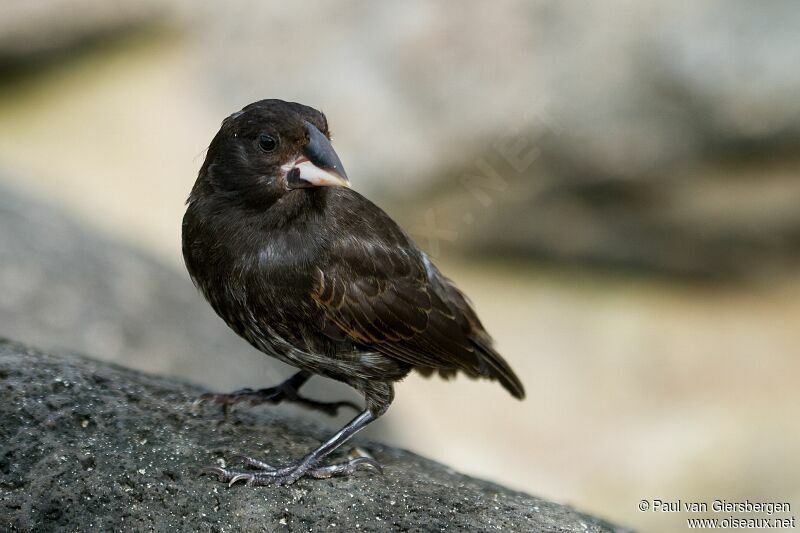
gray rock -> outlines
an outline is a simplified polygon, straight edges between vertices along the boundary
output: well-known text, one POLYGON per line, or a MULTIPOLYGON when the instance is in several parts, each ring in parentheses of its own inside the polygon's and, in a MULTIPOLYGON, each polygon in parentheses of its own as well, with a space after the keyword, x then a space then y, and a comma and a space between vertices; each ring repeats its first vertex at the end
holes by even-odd
POLYGON ((124 531, 171 530, 319 531, 323 530, 402 531, 456 530, 461 531, 619 531, 613 525, 570 508, 463 475, 411 453, 372 442, 355 441, 385 465, 385 476, 361 472, 351 479, 300 480, 290 487, 228 487, 211 478, 196 475, 199 466, 217 463, 235 452, 245 452, 278 464, 301 455, 329 433, 320 427, 270 410, 237 410, 226 420, 192 404, 201 390, 183 383, 76 356, 42 352, 0 340, 0 530, 124 531))
POLYGON ((153 22, 164 12, 163 2, 156 0, 123 0, 111 3, 98 0, 3 0, 3 15, 0 19, 0 70, 16 67, 23 67, 32 62, 44 61, 52 56, 64 56, 66 52, 100 40, 110 38, 153 22))

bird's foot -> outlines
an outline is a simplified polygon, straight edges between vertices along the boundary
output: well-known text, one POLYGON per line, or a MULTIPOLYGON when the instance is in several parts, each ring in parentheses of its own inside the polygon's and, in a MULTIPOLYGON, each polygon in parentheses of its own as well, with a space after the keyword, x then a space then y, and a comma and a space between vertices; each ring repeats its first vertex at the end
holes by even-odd
POLYGON ((268 403, 275 405, 284 401, 295 403, 309 409, 319 411, 330 416, 337 416, 339 408, 348 407, 357 411, 361 410, 357 405, 350 401, 327 402, 318 401, 302 397, 297 390, 286 383, 272 387, 255 390, 248 388, 242 389, 226 394, 207 393, 200 396, 199 402, 211 402, 221 405, 225 415, 229 413, 230 407, 238 403, 245 402, 252 406, 268 403))
POLYGON ((201 475, 216 475, 219 481, 228 483, 229 487, 242 480, 246 486, 279 485, 289 485, 304 476, 320 479, 348 476, 360 470, 372 470, 382 474, 383 470, 381 465, 371 457, 364 455, 358 455, 343 463, 317 467, 313 467, 313 462, 304 460, 294 465, 282 468, 276 468, 266 463, 247 456, 238 456, 246 466, 255 470, 245 470, 229 469, 216 466, 203 468, 200 472, 201 475))

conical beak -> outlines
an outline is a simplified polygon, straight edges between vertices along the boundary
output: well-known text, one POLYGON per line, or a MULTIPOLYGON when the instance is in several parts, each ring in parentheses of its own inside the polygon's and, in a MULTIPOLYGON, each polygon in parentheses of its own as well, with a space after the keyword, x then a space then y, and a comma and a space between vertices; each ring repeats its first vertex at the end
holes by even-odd
POLYGON ((308 140, 303 149, 303 155, 295 161, 292 167, 287 174, 287 184, 291 189, 327 186, 340 186, 349 187, 350 183, 348 179, 342 163, 326 136, 313 125, 306 121, 306 128, 308 135, 308 140))

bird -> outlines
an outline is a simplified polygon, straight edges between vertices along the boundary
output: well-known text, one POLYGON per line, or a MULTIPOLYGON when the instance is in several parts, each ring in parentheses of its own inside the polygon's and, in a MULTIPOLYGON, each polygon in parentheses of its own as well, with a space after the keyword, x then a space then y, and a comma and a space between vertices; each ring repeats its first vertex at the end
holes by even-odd
POLYGON ((523 384, 495 347, 468 299, 387 213, 352 188, 342 162, 333 147, 326 115, 312 107, 275 98, 254 102, 225 118, 210 144, 188 199, 182 226, 182 250, 189 277, 215 311, 232 330, 257 349, 299 370, 280 385, 257 390, 248 389, 212 396, 226 407, 242 401, 252 404, 292 401, 333 414, 341 407, 354 407, 360 412, 327 441, 287 466, 279 467, 243 455, 244 468, 207 467, 201 471, 231 485, 241 481, 250 486, 291 484, 302 477, 325 478, 350 475, 361 470, 383 473, 381 464, 366 454, 338 464, 324 465, 326 457, 387 411, 394 398, 394 384, 414 371, 447 379, 459 374, 496 381, 520 401, 525 395, 523 384), (323 403, 301 397, 299 389, 314 374, 348 384, 364 397, 364 409, 348 402, 323 403))

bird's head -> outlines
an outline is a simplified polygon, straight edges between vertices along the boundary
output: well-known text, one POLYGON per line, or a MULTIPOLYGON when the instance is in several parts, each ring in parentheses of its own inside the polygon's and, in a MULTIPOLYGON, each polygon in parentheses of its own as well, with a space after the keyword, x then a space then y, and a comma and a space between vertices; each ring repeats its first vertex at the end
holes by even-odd
POLYGON ((224 195, 235 196, 240 200, 257 204, 274 201, 289 192, 298 189, 333 186, 349 187, 349 182, 341 161, 332 147, 326 118, 321 112, 301 104, 279 100, 263 100, 249 105, 225 119, 209 147, 197 181, 224 195))

